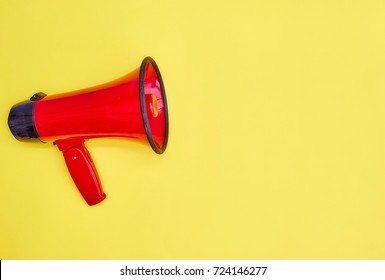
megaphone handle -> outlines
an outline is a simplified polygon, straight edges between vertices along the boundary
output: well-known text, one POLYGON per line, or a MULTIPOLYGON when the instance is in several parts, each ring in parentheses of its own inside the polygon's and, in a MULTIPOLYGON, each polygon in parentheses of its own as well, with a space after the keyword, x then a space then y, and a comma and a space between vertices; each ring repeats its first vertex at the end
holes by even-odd
POLYGON ((54 141, 58 147, 63 153, 67 167, 72 177, 72 178, 83 197, 89 205, 94 205, 104 200, 106 196, 102 188, 96 168, 90 155, 84 144, 85 139, 65 139, 65 140, 54 141))

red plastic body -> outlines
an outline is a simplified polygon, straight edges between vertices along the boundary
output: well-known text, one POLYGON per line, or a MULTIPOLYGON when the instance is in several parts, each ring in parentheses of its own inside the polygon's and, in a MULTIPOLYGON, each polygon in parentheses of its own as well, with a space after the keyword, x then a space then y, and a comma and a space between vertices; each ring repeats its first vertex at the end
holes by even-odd
POLYGON ((62 94, 48 96, 36 102, 34 110, 35 127, 40 139, 45 142, 54 141, 63 153, 67 166, 72 177, 79 190, 88 204, 93 205, 101 201, 106 197, 102 189, 98 174, 90 155, 84 145, 85 140, 98 137, 123 137, 137 140, 144 143, 150 143, 155 152, 162 153, 166 147, 168 135, 168 115, 164 89, 158 68, 152 58, 146 58, 142 63, 141 67, 129 74, 117 80, 98 86, 62 94))
MULTIPOLYGON (((48 96, 43 99, 36 102, 34 115, 36 128, 41 140, 45 142, 55 141, 61 139, 78 137, 88 139, 98 137, 125 137, 134 138, 147 143, 145 130, 142 118, 139 94, 139 75, 138 70, 133 73, 113 82, 90 88, 63 94, 48 96)), ((159 122, 160 127, 156 131, 158 145, 162 147, 164 136, 164 122, 159 122)), ((153 89, 156 89, 155 83, 153 89)))

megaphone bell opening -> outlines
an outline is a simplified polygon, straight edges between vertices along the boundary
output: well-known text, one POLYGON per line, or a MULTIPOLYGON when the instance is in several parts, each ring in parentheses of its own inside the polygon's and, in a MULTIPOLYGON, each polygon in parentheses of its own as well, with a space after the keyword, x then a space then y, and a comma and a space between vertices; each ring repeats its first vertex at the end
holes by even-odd
POLYGON ((154 60, 150 57, 146 57, 141 64, 139 76, 139 91, 142 117, 146 135, 149 143, 154 151, 159 154, 163 153, 166 149, 168 138, 168 112, 165 91, 161 75, 159 70, 154 60))

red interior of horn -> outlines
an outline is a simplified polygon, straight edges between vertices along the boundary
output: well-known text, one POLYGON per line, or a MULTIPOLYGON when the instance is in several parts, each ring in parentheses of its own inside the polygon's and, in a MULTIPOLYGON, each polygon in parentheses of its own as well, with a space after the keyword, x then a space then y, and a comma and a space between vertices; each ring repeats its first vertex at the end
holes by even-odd
POLYGON ((156 152, 161 151, 165 148, 167 133, 167 107, 165 103, 164 89, 158 70, 151 63, 147 63, 144 67, 145 67, 143 81, 144 79, 143 90, 145 104, 144 108, 145 107, 143 116, 146 129, 147 136, 151 145, 155 144, 156 148, 152 147, 156 152))

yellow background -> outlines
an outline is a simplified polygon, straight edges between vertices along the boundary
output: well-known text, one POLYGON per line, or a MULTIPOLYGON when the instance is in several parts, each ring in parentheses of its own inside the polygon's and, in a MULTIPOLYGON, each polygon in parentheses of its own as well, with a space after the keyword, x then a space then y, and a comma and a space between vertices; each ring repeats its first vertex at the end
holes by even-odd
POLYGON ((0 259, 385 259, 385 1, 299 1, 153 1, 1 1, 0 6, 0 144, 0 259), (39 90, 50 95, 100 84, 117 78, 135 69, 146 55, 152 56, 159 65, 165 84, 169 106, 170 124, 169 147, 163 155, 156 155, 149 146, 116 139, 91 140, 86 143, 97 167, 108 199, 94 207, 87 206, 72 181, 60 152, 52 144, 29 144, 16 141, 8 129, 7 118, 12 105, 28 98, 39 90))

